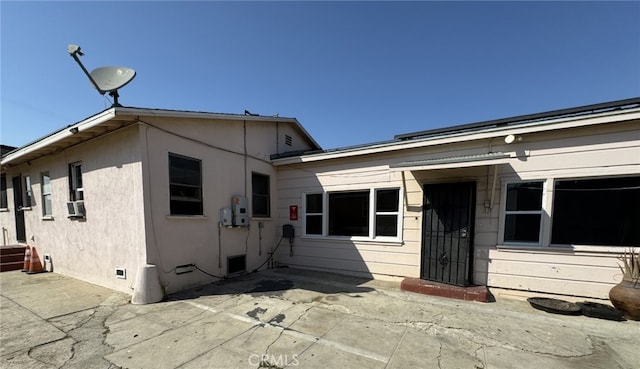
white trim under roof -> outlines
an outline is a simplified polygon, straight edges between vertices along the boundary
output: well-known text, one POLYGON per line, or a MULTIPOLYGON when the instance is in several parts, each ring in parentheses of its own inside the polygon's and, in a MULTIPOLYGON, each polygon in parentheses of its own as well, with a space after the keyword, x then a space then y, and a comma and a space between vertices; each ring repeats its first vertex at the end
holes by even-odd
POLYGON ((557 118, 511 126, 482 129, 478 131, 456 133, 409 140, 395 141, 327 151, 320 153, 316 153, 273 160, 274 166, 319 161, 340 158, 344 158, 390 152, 416 148, 494 138, 511 134, 516 135, 565 129, 636 120, 640 120, 640 108, 634 108, 623 110, 616 110, 580 116, 557 118))
POLYGON ((23 146, 7 154, 2 159, 0 163, 3 168, 7 166, 18 165, 43 156, 60 149, 72 146, 80 142, 84 141, 82 132, 86 132, 111 120, 116 116, 114 108, 110 108, 75 124, 64 128, 31 143, 23 146))
POLYGON ((403 171, 415 171, 426 170, 443 169, 460 168, 482 166, 489 165, 504 164, 508 163, 516 157, 513 154, 498 152, 493 153, 477 154, 472 155, 456 156, 403 162, 389 165, 390 171, 394 172, 403 171))

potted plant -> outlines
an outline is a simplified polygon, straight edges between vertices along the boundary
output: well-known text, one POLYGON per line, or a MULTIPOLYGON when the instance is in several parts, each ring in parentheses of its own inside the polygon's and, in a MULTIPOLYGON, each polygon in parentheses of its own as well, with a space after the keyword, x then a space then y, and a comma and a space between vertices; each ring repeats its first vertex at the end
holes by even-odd
POLYGON ((619 259, 622 262, 619 265, 623 277, 621 282, 612 288, 609 293, 610 300, 615 307, 624 313, 627 319, 640 320, 640 252, 632 248, 624 253, 619 259))

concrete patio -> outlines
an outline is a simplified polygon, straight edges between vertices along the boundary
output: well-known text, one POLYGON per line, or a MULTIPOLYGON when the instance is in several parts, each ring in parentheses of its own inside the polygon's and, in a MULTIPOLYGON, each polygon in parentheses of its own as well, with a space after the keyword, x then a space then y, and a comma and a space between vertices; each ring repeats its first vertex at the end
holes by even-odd
POLYGON ((131 305, 130 296, 53 273, 28 275, 17 271, 1 273, 0 368, 111 368, 207 368, 515 368, 606 368, 637 369, 640 322, 631 321, 615 322, 579 316, 555 315, 532 309, 526 301, 499 299, 493 303, 480 303, 434 297, 399 290, 399 283, 375 281, 293 269, 273 269, 171 295, 165 302, 147 305, 131 305))

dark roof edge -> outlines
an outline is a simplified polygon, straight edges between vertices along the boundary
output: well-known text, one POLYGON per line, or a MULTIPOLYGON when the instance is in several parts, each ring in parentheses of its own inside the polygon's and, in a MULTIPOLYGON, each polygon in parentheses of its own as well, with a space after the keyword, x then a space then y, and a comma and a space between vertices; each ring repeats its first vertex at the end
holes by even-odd
POLYGON ((620 109, 639 106, 640 104, 640 97, 627 99, 563 109, 498 119, 447 127, 433 129, 398 135, 394 136, 394 140, 408 140, 448 133, 471 131, 485 128, 526 123, 544 119, 565 117, 592 113, 598 111, 603 111, 620 109))

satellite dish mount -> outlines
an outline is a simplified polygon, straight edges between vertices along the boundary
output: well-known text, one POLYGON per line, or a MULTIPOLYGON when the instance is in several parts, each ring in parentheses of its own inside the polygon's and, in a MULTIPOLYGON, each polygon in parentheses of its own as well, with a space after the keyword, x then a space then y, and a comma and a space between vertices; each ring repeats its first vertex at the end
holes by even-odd
POLYGON ((84 65, 83 65, 78 57, 84 55, 81 49, 78 45, 70 44, 68 47, 68 51, 70 55, 77 63, 85 73, 96 90, 102 95, 108 93, 114 100, 112 107, 122 107, 118 100, 119 96, 118 90, 130 82, 136 75, 135 70, 125 67, 99 67, 90 72, 88 72, 84 65))

